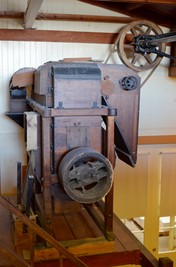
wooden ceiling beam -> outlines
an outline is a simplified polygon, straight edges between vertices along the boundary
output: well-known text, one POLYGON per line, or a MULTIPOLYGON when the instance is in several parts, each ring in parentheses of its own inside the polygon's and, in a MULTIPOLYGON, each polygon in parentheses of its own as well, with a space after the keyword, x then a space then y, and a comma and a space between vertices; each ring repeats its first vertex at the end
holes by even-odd
MULTIPOLYGON (((67 31, 45 30, 36 30, 28 29, 24 30, 14 29, 0 29, 0 41, 26 41, 53 42, 57 42, 78 43, 86 43, 107 44, 114 44, 116 41, 119 33, 96 32, 91 32, 71 31, 67 31)), ((130 34, 126 36, 126 43, 130 43, 132 39, 132 35, 130 34)), ((171 43, 166 43, 167 47, 171 45, 171 43)))
POLYGON ((159 5, 159 1, 153 0, 156 3, 150 3, 150 0, 131 0, 135 2, 130 2, 130 0, 79 0, 80 1, 89 4, 93 5, 109 10, 120 13, 126 15, 130 17, 136 17, 134 18, 149 20, 156 23, 157 24, 170 28, 171 26, 175 25, 175 15, 174 11, 176 7, 176 3, 175 0, 171 2, 172 1, 161 0, 159 5), (155 6, 159 6, 159 9, 161 9, 161 7, 165 8, 165 4, 164 1, 168 3, 169 1, 171 9, 168 11, 170 15, 166 15, 163 11, 163 15, 162 16, 162 11, 158 11, 155 6), (151 8, 146 9, 147 6, 151 8), (150 5, 147 4, 152 4, 150 5))
MULTIPOLYGON (((137 19, 138 18, 134 18, 122 16, 109 16, 91 15, 71 14, 65 14, 47 13, 43 13, 39 12, 36 17, 36 20, 41 20, 60 21, 70 21, 87 22, 114 23, 129 23, 137 19)), ((24 17, 24 12, 3 11, 0 11, 0 20, 1 18, 10 19, 23 19, 24 17)))
POLYGON ((63 14, 45 13, 39 13, 36 19, 41 20, 43 19, 44 20, 69 21, 88 22, 113 23, 128 23, 136 19, 138 18, 132 18, 128 16, 129 17, 121 16, 109 16, 91 15, 72 14, 63 14))
POLYGON ((36 18, 41 6, 44 0, 29 0, 28 5, 26 11, 24 15, 24 28, 28 29, 32 27, 36 18))
POLYGON ((24 17, 24 12, 10 11, 0 11, 0 20, 1 18, 6 19, 23 19, 24 17))
POLYGON ((117 33, 92 32, 65 31, 45 30, 36 30, 28 29, 24 30, 8 29, 0 29, 0 40, 13 41, 29 41, 50 42, 60 42, 81 43, 90 43, 109 44, 113 44, 115 41, 118 35, 117 33))

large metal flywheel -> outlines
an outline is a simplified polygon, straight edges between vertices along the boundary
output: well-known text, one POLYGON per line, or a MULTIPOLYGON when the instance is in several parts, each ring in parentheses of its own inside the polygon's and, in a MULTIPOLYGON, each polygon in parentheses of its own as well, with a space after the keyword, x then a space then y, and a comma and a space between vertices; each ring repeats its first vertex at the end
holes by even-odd
MULTIPOLYGON (((148 53, 145 51, 144 53, 138 52, 136 50, 136 37, 139 36, 151 36, 155 36, 163 33, 161 29, 154 23, 149 21, 143 20, 138 20, 130 23, 124 27, 123 27, 119 33, 119 35, 115 43, 115 47, 114 51, 117 51, 119 57, 124 64, 135 71, 139 72, 142 71, 152 69, 159 65, 159 64, 162 59, 162 57, 154 53, 148 53)), ((159 43, 156 49, 160 52, 164 52, 165 50, 165 44, 163 43, 159 43)), ((142 40, 139 40, 139 41, 141 45, 142 40)))
POLYGON ((67 194, 74 200, 81 203, 91 203, 95 202, 99 200, 107 194, 111 188, 113 181, 113 170, 111 164, 107 158, 100 153, 90 148, 84 147, 79 147, 81 148, 76 148, 67 153, 63 159, 60 165, 59 170, 59 178, 67 194))

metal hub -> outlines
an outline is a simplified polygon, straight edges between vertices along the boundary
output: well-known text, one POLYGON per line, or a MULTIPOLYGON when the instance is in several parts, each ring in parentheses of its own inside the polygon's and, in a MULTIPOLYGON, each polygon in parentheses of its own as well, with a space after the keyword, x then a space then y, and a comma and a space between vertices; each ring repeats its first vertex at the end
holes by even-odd
POLYGON ((119 82, 121 86, 124 90, 132 90, 136 89, 138 85, 138 81, 136 77, 134 76, 129 76, 127 77, 123 77, 119 82))

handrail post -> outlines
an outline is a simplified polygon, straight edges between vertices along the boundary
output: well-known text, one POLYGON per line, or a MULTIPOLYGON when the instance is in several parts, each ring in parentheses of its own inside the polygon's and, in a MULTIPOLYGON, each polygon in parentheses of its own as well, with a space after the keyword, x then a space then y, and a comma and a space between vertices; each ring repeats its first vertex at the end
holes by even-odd
POLYGON ((164 258, 159 258, 159 260, 158 267, 173 267, 173 263, 174 264, 172 260, 171 259, 167 257, 162 257, 164 258))

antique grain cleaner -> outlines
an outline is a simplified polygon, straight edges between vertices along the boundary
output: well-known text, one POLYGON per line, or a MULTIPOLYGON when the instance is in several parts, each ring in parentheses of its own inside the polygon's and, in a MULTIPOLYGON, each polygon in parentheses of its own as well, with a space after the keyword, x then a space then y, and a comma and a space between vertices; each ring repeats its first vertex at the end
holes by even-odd
MULTIPOLYGON (((133 167, 136 164, 140 86, 140 79, 136 72, 122 65, 104 64, 92 62, 68 62, 60 61, 46 63, 37 69, 29 68, 23 68, 14 73, 10 82, 10 111, 6 114, 24 128, 28 162, 24 180, 18 182, 18 204, 23 203, 26 215, 30 214, 31 207, 38 216, 40 225, 59 240, 72 239, 65 234, 63 238, 63 231, 68 232, 60 228, 61 222, 60 215, 77 213, 81 210, 86 211, 96 224, 107 240, 111 241, 114 237, 113 232, 113 174, 116 156, 133 167)), ((86 231, 82 231, 81 239, 93 236, 84 236, 86 231)), ((79 236, 81 231, 81 220, 78 226, 79 236)))

